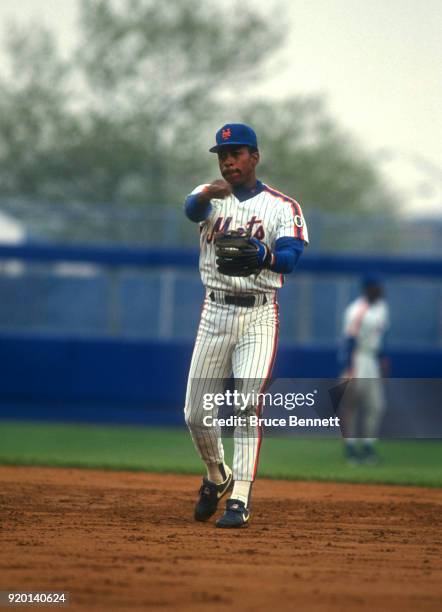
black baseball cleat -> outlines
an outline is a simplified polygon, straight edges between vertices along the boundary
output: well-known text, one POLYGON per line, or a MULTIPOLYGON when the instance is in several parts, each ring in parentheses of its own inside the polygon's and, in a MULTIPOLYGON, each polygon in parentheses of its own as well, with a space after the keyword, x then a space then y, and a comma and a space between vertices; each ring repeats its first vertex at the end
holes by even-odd
POLYGON ((216 527, 221 528, 238 528, 247 527, 250 517, 250 512, 249 510, 242 501, 234 499, 229 499, 226 503, 226 510, 222 517, 216 521, 216 527))
POLYGON ((360 460, 360 455, 358 449, 352 444, 346 444, 345 449, 345 458, 347 462, 347 464, 351 466, 355 466, 359 464, 360 460))
POLYGON ((233 476, 231 471, 229 469, 226 480, 220 484, 213 483, 204 476, 202 485, 199 491, 199 497, 195 507, 194 518, 198 521, 206 521, 216 512, 220 499, 232 489, 233 483, 233 476))
POLYGON ((365 444, 362 449, 360 456, 360 460, 364 463, 370 465, 377 465, 379 462, 379 457, 373 445, 369 444, 365 444))

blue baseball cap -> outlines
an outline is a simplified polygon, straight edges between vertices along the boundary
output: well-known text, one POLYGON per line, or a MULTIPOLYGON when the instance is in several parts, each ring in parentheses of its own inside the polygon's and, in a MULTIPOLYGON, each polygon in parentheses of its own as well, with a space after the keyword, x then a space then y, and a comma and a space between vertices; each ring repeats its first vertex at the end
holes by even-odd
POLYGON ((210 152, 217 153, 220 148, 224 146, 240 145, 253 147, 257 149, 258 147, 256 134, 252 128, 244 124, 225 124, 216 134, 216 145, 210 149, 210 152))
POLYGON ((380 275, 376 273, 372 272, 368 272, 370 273, 365 274, 362 279, 361 282, 362 287, 365 288, 371 286, 381 287, 383 283, 382 284, 382 279, 380 275))

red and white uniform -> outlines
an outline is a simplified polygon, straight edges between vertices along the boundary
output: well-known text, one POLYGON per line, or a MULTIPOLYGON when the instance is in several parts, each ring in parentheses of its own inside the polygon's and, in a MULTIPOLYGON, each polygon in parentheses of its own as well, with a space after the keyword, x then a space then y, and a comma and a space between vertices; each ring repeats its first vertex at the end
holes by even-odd
POLYGON ((351 337, 355 339, 355 345, 352 360, 352 373, 355 378, 377 378, 381 376, 378 354, 383 342, 384 335, 389 325, 389 310, 386 302, 382 298, 371 304, 365 297, 359 297, 347 306, 344 315, 343 333, 345 337, 351 337))
MULTIPOLYGON (((207 289, 223 290, 231 294, 239 294, 271 292, 281 287, 283 282, 282 275, 265 269, 257 276, 252 276, 244 278, 226 276, 219 273, 216 267, 213 236, 216 232, 242 228, 251 231, 253 236, 264 242, 273 250, 277 239, 283 237, 292 237, 301 239, 308 245, 308 230, 299 203, 293 199, 264 184, 264 189, 255 196, 244 201, 238 200, 233 194, 223 199, 211 199, 212 209, 209 218, 200 223, 200 270, 202 281, 207 289)), ((202 191, 206 185, 200 185, 191 194, 195 194, 202 191)))
MULTIPOLYGON (((351 375, 354 380, 351 388, 354 392, 352 396, 353 408, 361 411, 361 429, 363 437, 367 439, 373 439, 377 437, 382 416, 385 410, 385 399, 382 381, 382 375, 379 357, 379 352, 382 346, 385 333, 389 326, 389 310, 387 304, 382 298, 371 304, 365 297, 360 297, 351 303, 345 310, 343 330, 344 336, 354 338, 355 342, 351 364, 351 375)), ((347 437, 352 438, 356 437, 356 413, 354 409, 347 420, 347 437)))

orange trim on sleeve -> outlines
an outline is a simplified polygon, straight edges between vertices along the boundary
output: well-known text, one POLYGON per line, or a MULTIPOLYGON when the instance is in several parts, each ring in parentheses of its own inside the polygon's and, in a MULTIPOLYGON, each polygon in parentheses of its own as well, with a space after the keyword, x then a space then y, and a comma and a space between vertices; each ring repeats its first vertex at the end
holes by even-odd
POLYGON ((277 199, 290 203, 292 209, 294 221, 294 237, 305 241, 303 228, 304 226, 304 220, 300 204, 294 199, 268 185, 264 185, 264 189, 267 191, 277 199), (296 221, 296 217, 298 217, 303 221, 303 225, 301 227, 297 225, 296 221))

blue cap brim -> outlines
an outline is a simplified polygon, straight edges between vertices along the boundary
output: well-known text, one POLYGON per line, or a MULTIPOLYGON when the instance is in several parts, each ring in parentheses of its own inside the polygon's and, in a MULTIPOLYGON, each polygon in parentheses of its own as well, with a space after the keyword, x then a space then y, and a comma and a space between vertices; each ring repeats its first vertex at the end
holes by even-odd
POLYGON ((230 146, 246 146, 251 147, 250 143, 238 142, 230 142, 223 144, 219 145, 215 145, 215 146, 209 149, 209 152, 216 153, 218 153, 219 149, 222 148, 230 146))

